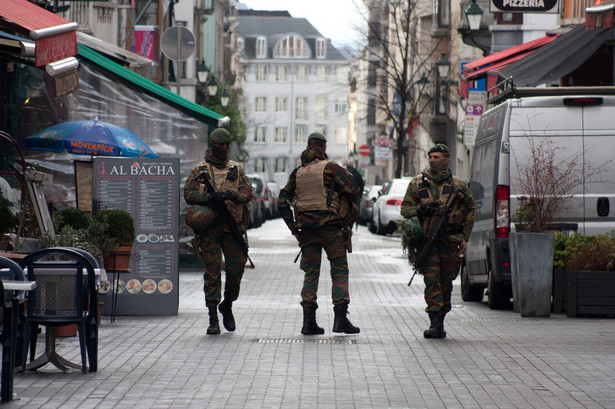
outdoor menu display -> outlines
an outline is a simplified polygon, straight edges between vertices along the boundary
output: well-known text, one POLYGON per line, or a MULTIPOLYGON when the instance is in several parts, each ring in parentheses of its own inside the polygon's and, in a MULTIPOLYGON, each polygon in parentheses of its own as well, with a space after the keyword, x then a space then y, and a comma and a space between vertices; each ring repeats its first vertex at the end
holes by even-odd
MULTIPOLYGON (((178 158, 139 158, 95 157, 93 165, 93 209, 95 213, 107 209, 120 209, 131 213, 135 222, 136 235, 130 265, 130 271, 116 274, 117 284, 117 315, 177 315, 179 298, 178 285, 178 275, 180 172, 180 164, 178 158)), ((101 287, 101 300, 105 303, 103 313, 108 315, 111 310, 112 292, 115 287, 113 280, 113 271, 107 271, 109 284, 101 287)))

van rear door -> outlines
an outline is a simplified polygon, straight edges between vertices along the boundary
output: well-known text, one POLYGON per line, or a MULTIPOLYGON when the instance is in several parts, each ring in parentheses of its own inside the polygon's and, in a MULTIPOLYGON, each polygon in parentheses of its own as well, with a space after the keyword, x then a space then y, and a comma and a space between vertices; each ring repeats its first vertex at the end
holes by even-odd
MULTIPOLYGON (((583 108, 579 106, 565 106, 562 98, 529 98, 519 100, 518 105, 511 110, 510 131, 510 145, 511 215, 514 216, 519 204, 519 197, 530 194, 527 187, 528 175, 532 168, 553 158, 556 167, 563 171, 571 165, 576 169, 575 176, 579 178, 579 184, 571 191, 572 197, 566 204, 566 210, 553 221, 561 223, 572 223, 572 227, 576 225, 579 232, 583 232, 584 214, 582 170, 584 166, 585 155, 583 153, 583 108)), ((545 187, 549 182, 564 183, 559 176, 542 173, 538 176, 548 183, 537 185, 545 187)), ((543 196, 546 191, 538 194, 543 196)))
MULTIPOLYGON (((599 96, 594 105, 589 99, 582 105, 583 115, 583 131, 585 151, 585 158, 587 181, 584 188, 585 198, 583 209, 585 220, 585 234, 590 235, 605 233, 615 230, 615 162, 613 152, 615 152, 615 97, 599 96)), ((582 102, 579 98, 569 98, 568 104, 573 104, 577 101, 582 102)))

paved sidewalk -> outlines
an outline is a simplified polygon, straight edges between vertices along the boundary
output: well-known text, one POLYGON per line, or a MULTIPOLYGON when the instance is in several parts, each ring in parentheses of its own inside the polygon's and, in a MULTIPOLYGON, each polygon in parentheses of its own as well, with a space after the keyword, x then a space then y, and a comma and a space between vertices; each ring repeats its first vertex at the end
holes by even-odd
MULTIPOLYGON (((99 372, 85 375, 79 372, 64 374, 49 364, 35 373, 16 374, 14 390, 22 398, 4 406, 14 408, 326 408, 615 408, 615 319, 575 318, 555 314, 549 318, 523 318, 512 311, 490 311, 485 303, 462 303, 457 280, 454 286, 454 309, 446 318, 447 339, 426 341, 421 334, 428 324, 422 293, 424 287, 420 276, 407 288, 411 270, 402 254, 399 238, 372 235, 362 225, 354 237, 354 252, 350 256, 350 320, 362 329, 359 335, 333 335, 329 269, 324 257, 325 270, 320 282, 318 323, 327 330, 324 336, 301 336, 302 312, 299 304, 302 275, 294 259, 299 249, 279 218, 249 232, 250 254, 257 268, 245 272, 240 299, 233 305, 238 330, 211 337, 205 334, 208 321, 202 294, 202 272, 181 272, 179 315, 170 317, 141 317, 119 316, 113 325, 105 316, 100 329, 99 372)), ((72 361, 80 362, 77 338, 59 339, 58 352, 72 361)))

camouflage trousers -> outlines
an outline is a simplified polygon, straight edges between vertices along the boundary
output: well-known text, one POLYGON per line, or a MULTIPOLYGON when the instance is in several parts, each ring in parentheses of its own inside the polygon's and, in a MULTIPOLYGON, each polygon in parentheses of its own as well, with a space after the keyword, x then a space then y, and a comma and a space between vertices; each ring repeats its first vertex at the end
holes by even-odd
POLYGON ((232 234, 219 223, 214 225, 209 229, 199 234, 203 258, 205 263, 204 284, 205 301, 207 307, 216 306, 220 303, 221 299, 222 277, 221 278, 222 260, 222 253, 224 256, 224 269, 226 273, 226 277, 224 291, 224 298, 229 301, 234 301, 239 297, 240 285, 247 259, 241 248, 236 242, 232 234))
POLYGON ((453 281, 457 277, 460 265, 460 258, 457 254, 457 243, 444 243, 439 241, 434 244, 420 272, 423 276, 425 287, 424 297, 427 305, 426 312, 438 312, 441 314, 447 314, 451 309, 451 297, 453 286, 453 281))
POLYGON ((302 249, 300 268, 305 272, 303 287, 301 293, 303 307, 309 307, 318 308, 317 295, 320 273, 322 250, 326 253, 330 263, 330 270, 332 282, 332 300, 334 305, 349 303, 348 278, 349 273, 343 235, 340 228, 324 227, 319 229, 303 229, 300 234, 300 239, 299 243, 302 249))

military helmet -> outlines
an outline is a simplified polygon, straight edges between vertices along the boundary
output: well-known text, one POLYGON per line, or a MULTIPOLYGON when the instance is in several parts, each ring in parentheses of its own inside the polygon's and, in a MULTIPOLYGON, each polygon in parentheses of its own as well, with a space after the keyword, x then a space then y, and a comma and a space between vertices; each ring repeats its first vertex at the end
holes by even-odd
POLYGON ((418 217, 414 216, 406 220, 406 223, 403 223, 402 228, 402 237, 405 243, 405 247, 412 248, 418 248, 424 240, 424 234, 418 217))
POLYGON ((208 206, 202 205, 192 205, 188 210, 186 216, 186 224, 193 229, 194 232, 199 232, 208 229, 211 225, 216 216, 216 215, 212 208, 208 206))

